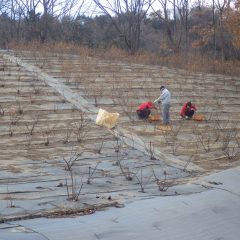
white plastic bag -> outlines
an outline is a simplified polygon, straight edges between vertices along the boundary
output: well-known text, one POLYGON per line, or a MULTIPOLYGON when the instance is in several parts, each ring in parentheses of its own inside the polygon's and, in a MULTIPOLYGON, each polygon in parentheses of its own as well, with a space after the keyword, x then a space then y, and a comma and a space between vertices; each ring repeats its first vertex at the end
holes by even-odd
POLYGON ((96 119, 96 124, 100 126, 104 126, 108 128, 109 129, 113 128, 117 123, 119 117, 119 113, 110 113, 105 110, 104 110, 100 108, 96 119))

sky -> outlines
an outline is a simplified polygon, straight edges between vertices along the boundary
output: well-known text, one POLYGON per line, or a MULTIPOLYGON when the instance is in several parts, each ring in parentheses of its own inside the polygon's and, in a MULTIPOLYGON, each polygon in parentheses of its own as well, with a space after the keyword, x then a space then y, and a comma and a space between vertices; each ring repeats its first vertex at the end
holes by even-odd
MULTIPOLYGON (((93 15, 97 15, 101 14, 101 12, 96 6, 93 1, 94 0, 85 0, 86 2, 86 6, 90 6, 88 10, 86 11, 86 15, 90 16, 93 15)), ((213 1, 214 0, 189 0, 189 2, 190 6, 196 4, 197 2, 201 2, 204 6, 205 5, 211 6, 213 1)), ((153 5, 154 9, 157 10, 161 9, 161 6, 160 1, 162 0, 151 0, 154 2, 153 5)), ((100 0, 101 3, 103 3, 107 4, 108 1, 111 2, 115 0, 100 0)), ((215 2, 219 1, 221 2, 225 0, 215 0, 215 2)), ((180 1, 179 2, 182 0, 175 0, 176 2, 180 1)), ((171 5, 172 4, 169 4, 169 8, 171 5)))
MULTIPOLYGON (((71 14, 73 16, 77 14, 75 13, 80 11, 78 11, 80 4, 81 6, 82 1, 84 1, 84 3, 81 9, 80 14, 92 17, 90 16, 100 15, 102 14, 101 10, 97 7, 96 6, 93 0, 78 0, 78 4, 72 9, 71 14)), ((211 6, 213 0, 189 0, 189 2, 190 6, 197 2, 201 2, 204 6, 205 5, 211 6)), ((152 0, 154 9, 157 10, 161 9, 161 5, 159 2, 162 0, 152 0)), ((98 0, 102 3, 107 5, 108 2, 112 2, 117 0, 98 0)), ((38 11, 39 12, 43 12, 43 8, 39 6, 38 11)), ((60 13, 59 12, 60 7, 56 7, 56 14, 60 13)), ((185 0, 174 0, 177 2, 183 1, 185 0)), ((55 2, 61 2, 64 0, 58 0, 55 2)), ((220 1, 225 1, 223 0, 215 0, 215 2, 220 1)), ((171 4, 169 4, 169 8, 171 8, 171 4)), ((29 0, 24 0, 27 1, 31 1, 29 0)), ((121 0, 119 1, 123 1, 125 0, 121 0)), ((67 1, 69 0, 65 0, 67 1)))

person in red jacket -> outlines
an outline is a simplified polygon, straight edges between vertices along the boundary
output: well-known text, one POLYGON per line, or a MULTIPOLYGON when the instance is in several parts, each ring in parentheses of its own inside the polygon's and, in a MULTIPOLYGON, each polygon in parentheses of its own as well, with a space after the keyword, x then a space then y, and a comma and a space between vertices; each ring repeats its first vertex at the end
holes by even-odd
POLYGON ((196 111, 197 110, 196 106, 189 101, 190 102, 186 102, 183 106, 181 110, 180 115, 182 118, 186 118, 187 119, 192 118, 192 117, 196 111))
POLYGON ((151 112, 151 108, 152 109, 154 108, 155 110, 155 107, 153 103, 149 101, 150 102, 145 102, 138 106, 137 111, 136 109, 137 116, 138 114, 139 119, 147 119, 149 116, 151 112))

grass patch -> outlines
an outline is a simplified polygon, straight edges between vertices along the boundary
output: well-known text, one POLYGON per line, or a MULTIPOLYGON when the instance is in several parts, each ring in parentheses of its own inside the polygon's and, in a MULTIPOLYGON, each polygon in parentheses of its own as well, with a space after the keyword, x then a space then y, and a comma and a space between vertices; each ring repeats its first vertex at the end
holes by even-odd
POLYGON ((144 51, 140 51, 134 55, 129 55, 128 52, 114 47, 106 49, 101 48, 99 49, 93 49, 78 45, 74 44, 60 42, 58 43, 47 43, 43 44, 38 42, 26 43, 28 44, 20 43, 10 43, 9 48, 20 51, 29 51, 41 52, 41 54, 55 53, 64 54, 72 54, 79 55, 86 58, 89 57, 100 57, 101 59, 123 61, 131 63, 143 64, 158 65, 166 66, 172 68, 177 68, 184 69, 188 71, 197 72, 202 72, 235 76, 240 76, 240 61, 236 60, 230 60, 226 61, 218 60, 213 59, 211 56, 206 56, 195 54, 189 54, 186 58, 186 55, 176 54, 174 55, 162 56, 156 53, 152 53, 144 51))

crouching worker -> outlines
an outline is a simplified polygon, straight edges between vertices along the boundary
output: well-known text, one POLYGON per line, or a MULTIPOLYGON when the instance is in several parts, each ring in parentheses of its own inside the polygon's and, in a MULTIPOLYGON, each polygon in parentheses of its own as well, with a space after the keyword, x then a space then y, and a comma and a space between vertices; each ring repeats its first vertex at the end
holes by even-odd
POLYGON ((151 113, 151 109, 155 109, 155 107, 153 103, 149 101, 150 102, 145 102, 138 106, 137 110, 136 111, 137 114, 139 119, 148 119, 148 118, 151 113))
POLYGON ((189 101, 190 102, 186 102, 183 106, 181 110, 180 115, 181 117, 187 119, 191 119, 194 114, 195 113, 197 109, 196 106, 189 101))

